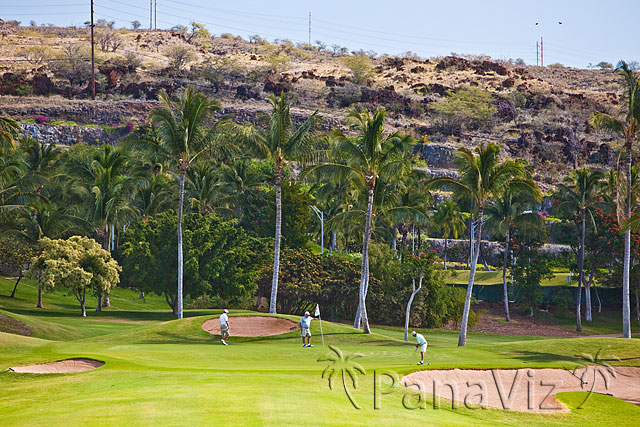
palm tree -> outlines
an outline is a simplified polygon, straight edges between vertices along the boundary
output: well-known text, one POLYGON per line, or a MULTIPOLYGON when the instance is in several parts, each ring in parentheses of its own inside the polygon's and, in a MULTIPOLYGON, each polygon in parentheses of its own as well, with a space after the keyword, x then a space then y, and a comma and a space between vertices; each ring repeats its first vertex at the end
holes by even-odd
POLYGON ((18 136, 21 129, 20 125, 14 120, 9 118, 0 117, 0 154, 5 155, 13 150, 16 146, 16 141, 18 136))
POLYGON ((535 190, 534 192, 520 191, 516 192, 512 191, 508 188, 499 199, 486 208, 487 218, 487 228, 493 231, 496 235, 505 236, 505 243, 502 274, 503 282, 503 294, 506 322, 510 321, 508 294, 508 288, 506 276, 507 267, 510 249, 511 247, 510 242, 513 229, 523 231, 538 230, 544 228, 544 221, 542 217, 536 213, 531 211, 532 206, 541 199, 541 192, 532 181, 527 187, 535 190))
POLYGON ((179 179, 178 223, 177 227, 178 253, 178 271, 177 275, 178 285, 177 318, 183 319, 183 267, 182 222, 186 175, 191 165, 203 151, 210 147, 213 140, 211 130, 206 123, 220 107, 219 102, 208 98, 201 93, 196 93, 188 87, 183 94, 175 99, 171 99, 166 92, 161 92, 158 96, 162 106, 154 108, 150 114, 150 119, 157 131, 157 137, 130 141, 131 145, 142 146, 160 157, 171 161, 178 171, 179 179))
POLYGON ((458 169, 459 179, 444 177, 435 178, 429 181, 428 185, 432 187, 439 187, 453 190, 455 196, 470 198, 474 203, 477 210, 475 218, 471 217, 471 228, 470 232, 473 237, 471 249, 471 269, 459 337, 458 346, 465 346, 469 313, 479 251, 473 248, 479 248, 481 241, 484 211, 490 198, 498 199, 505 189, 512 186, 513 190, 527 189, 533 191, 530 181, 524 180, 527 174, 525 169, 521 163, 510 160, 500 162, 499 155, 500 147, 494 143, 475 148, 475 153, 463 147, 456 150, 454 159, 454 163, 458 169))
MULTIPOLYGON (((569 176, 565 178, 564 183, 559 186, 556 196, 557 203, 555 207, 559 212, 563 212, 570 215, 573 214, 577 221, 579 226, 578 239, 579 246, 578 255, 578 271, 579 275, 577 305, 576 309, 577 327, 578 332, 582 331, 581 314, 581 301, 582 285, 584 281, 585 235, 587 216, 588 215, 595 228, 595 221, 593 217, 593 210, 597 204, 601 202, 600 191, 602 187, 604 175, 601 171, 586 169, 573 170, 569 176)), ((587 310, 587 318, 591 320, 591 301, 589 288, 585 291, 587 310)))
POLYGON ((268 98, 271 105, 271 111, 267 128, 263 129, 253 125, 241 125, 229 123, 227 127, 228 132, 234 134, 233 138, 246 148, 248 152, 257 158, 270 160, 274 165, 274 179, 276 203, 276 217, 273 274, 269 312, 276 313, 280 251, 281 242, 282 202, 281 192, 283 171, 290 161, 305 163, 312 159, 315 148, 313 142, 313 132, 319 120, 319 116, 317 111, 307 118, 296 131, 291 113, 292 98, 286 97, 283 91, 278 99, 272 95, 268 98))
POLYGON ((432 228, 438 231, 442 231, 442 237, 444 240, 443 269, 447 271, 447 261, 448 241, 450 234, 455 240, 463 233, 466 228, 466 225, 463 213, 460 210, 458 205, 452 199, 447 199, 435 207, 431 222, 432 228))
POLYGON ((200 213, 205 214, 214 212, 222 216, 228 217, 233 215, 233 211, 230 206, 235 199, 235 194, 231 194, 227 193, 224 184, 220 182, 220 177, 214 165, 207 161, 198 161, 193 164, 191 168, 187 171, 185 186, 185 195, 192 205, 198 205, 200 213))
MULTIPOLYGON (((617 64, 616 71, 622 76, 624 89, 622 106, 620 114, 617 118, 605 113, 595 113, 591 120, 593 126, 606 129, 620 133, 624 136, 625 162, 624 168, 627 188, 625 202, 621 198, 621 194, 618 194, 617 203, 618 221, 621 225, 631 217, 632 205, 632 144, 637 141, 640 134, 640 78, 637 72, 631 69, 627 63, 621 61, 617 64), (621 212, 624 205, 624 213, 621 212)), ((631 339, 631 326, 629 288, 631 232, 629 228, 625 232, 623 266, 623 336, 631 339)), ((619 173, 619 182, 623 174, 619 173)))
POLYGON ((389 134, 384 132, 385 110, 379 108, 372 114, 366 110, 361 113, 355 110, 346 117, 357 134, 355 137, 350 137, 337 130, 332 132, 329 153, 329 159, 341 159, 346 163, 324 163, 314 166, 309 170, 318 170, 328 174, 339 171, 351 171, 358 183, 365 191, 367 198, 362 254, 361 273, 359 296, 359 308, 354 321, 354 328, 359 328, 362 322, 364 333, 370 333, 370 329, 366 309, 366 296, 369 274, 369 245, 375 216, 374 207, 374 197, 377 187, 380 191, 386 182, 393 182, 393 177, 406 173, 407 166, 406 155, 412 142, 412 137, 397 132, 389 134))

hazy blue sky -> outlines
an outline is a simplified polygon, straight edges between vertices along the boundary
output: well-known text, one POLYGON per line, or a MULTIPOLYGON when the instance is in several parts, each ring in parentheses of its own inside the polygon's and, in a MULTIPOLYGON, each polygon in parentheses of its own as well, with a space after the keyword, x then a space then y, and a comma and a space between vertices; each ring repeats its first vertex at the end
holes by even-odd
MULTIPOLYGON (((537 1, 469 0, 446 1, 416 0, 381 1, 327 0, 313 2, 296 0, 246 0, 226 1, 204 0, 158 0, 158 28, 168 28, 177 24, 187 24, 193 20, 203 23, 214 34, 226 32, 242 35, 259 34, 268 39, 287 38, 296 41, 308 41, 308 12, 312 13, 312 41, 321 40, 328 45, 338 44, 353 50, 361 49, 394 54, 411 50, 425 57, 457 53, 488 54, 495 58, 522 58, 529 64, 536 64, 536 40, 544 36, 545 65, 557 62, 581 68, 604 60, 614 63, 619 59, 640 60, 640 50, 637 33, 640 14, 640 0, 541 0, 537 1)), ((81 24, 89 19, 89 0, 0 0, 0 19, 18 19, 27 25, 30 20, 58 25, 81 24)), ((130 26, 130 21, 137 20, 149 28, 149 0, 95 0, 95 17, 116 20, 118 26, 130 26)))

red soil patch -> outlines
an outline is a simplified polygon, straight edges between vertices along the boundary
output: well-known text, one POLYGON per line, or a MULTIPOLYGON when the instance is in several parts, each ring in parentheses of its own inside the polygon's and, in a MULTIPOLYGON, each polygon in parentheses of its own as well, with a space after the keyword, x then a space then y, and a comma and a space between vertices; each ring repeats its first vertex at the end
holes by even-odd
MULTIPOLYGON (((229 316, 230 336, 252 337, 256 337, 277 335, 287 333, 298 328, 298 325, 294 322, 283 318, 260 316, 243 316, 233 317, 229 316)), ((207 320, 203 323, 202 328, 209 333, 216 335, 220 335, 220 325, 219 318, 216 318, 207 320)))
POLYGON ((548 320, 542 319, 538 317, 530 317, 521 313, 515 304, 510 306, 510 322, 505 322, 504 312, 504 308, 503 304, 488 303, 482 303, 474 306, 474 310, 484 309, 488 311, 483 313, 478 321, 471 330, 472 332, 490 333, 504 335, 540 336, 547 337, 576 337, 583 336, 564 329, 548 320))
POLYGON ((10 368, 11 371, 21 373, 33 373, 37 374, 60 373, 72 373, 88 371, 98 368, 104 365, 104 362, 85 358, 73 358, 64 360, 40 364, 37 364, 10 368))
MULTIPOLYGON (((615 376, 610 374, 601 366, 591 366, 574 371, 559 369, 480 370, 429 370, 414 372, 402 378, 401 383, 414 389, 418 387, 429 396, 433 395, 435 386, 435 395, 451 400, 452 396, 459 406, 467 404, 519 411, 548 412, 566 412, 567 408, 554 398, 555 394, 561 392, 580 391, 587 392, 593 389, 594 393, 608 394, 640 406, 640 367, 615 367, 615 376), (581 377, 586 383, 581 384, 581 377)), ((442 406, 451 404, 442 402, 442 406)))

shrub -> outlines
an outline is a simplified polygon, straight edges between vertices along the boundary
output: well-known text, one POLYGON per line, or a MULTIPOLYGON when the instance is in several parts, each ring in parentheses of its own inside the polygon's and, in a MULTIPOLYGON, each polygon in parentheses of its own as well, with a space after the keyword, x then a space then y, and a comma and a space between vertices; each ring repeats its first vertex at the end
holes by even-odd
POLYGON ((438 120, 437 126, 442 133, 448 134, 459 135, 466 129, 470 129, 474 130, 486 126, 496 110, 491 104, 493 99, 491 93, 479 88, 463 88, 455 92, 449 91, 448 95, 445 99, 438 102, 431 108, 436 112, 438 120))
POLYGON ((363 53, 359 53, 345 57, 341 60, 351 73, 351 81, 356 84, 361 85, 366 84, 368 80, 373 74, 373 70, 370 57, 363 53))
POLYGON ((192 62, 197 58, 193 51, 187 47, 183 46, 176 45, 168 48, 164 53, 167 58, 169 62, 169 68, 175 72, 179 72, 183 70, 188 64, 192 62))

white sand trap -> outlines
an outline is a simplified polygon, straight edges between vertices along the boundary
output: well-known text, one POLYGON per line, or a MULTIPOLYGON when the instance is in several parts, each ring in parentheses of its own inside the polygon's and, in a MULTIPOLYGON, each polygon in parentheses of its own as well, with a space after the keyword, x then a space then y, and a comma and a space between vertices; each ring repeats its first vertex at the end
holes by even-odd
MULTIPOLYGON (((275 317, 259 316, 239 316, 235 317, 229 316, 230 336, 251 337, 272 336, 287 333, 292 331, 298 329, 298 324, 289 320, 275 317)), ((202 328, 209 333, 216 335, 220 335, 220 325, 219 318, 216 318, 207 320, 203 323, 202 328)))
POLYGON ((104 362, 96 360, 84 358, 73 358, 64 360, 40 364, 37 364, 10 368, 11 371, 21 373, 49 374, 50 373, 72 373, 88 371, 98 368, 104 365, 104 362))
MULTIPOLYGON (((427 370, 415 372, 403 377, 401 383, 414 389, 420 386, 420 390, 426 392, 427 397, 438 396, 457 401, 460 406, 467 404, 519 411, 552 412, 567 412, 567 408, 555 399, 554 395, 560 392, 581 391, 608 394, 640 406, 640 367, 615 367, 615 377, 602 366, 590 366, 576 371, 557 369, 482 370, 427 370), (581 376, 586 383, 581 386, 581 376)), ((448 404, 441 402, 443 406, 448 404)))

